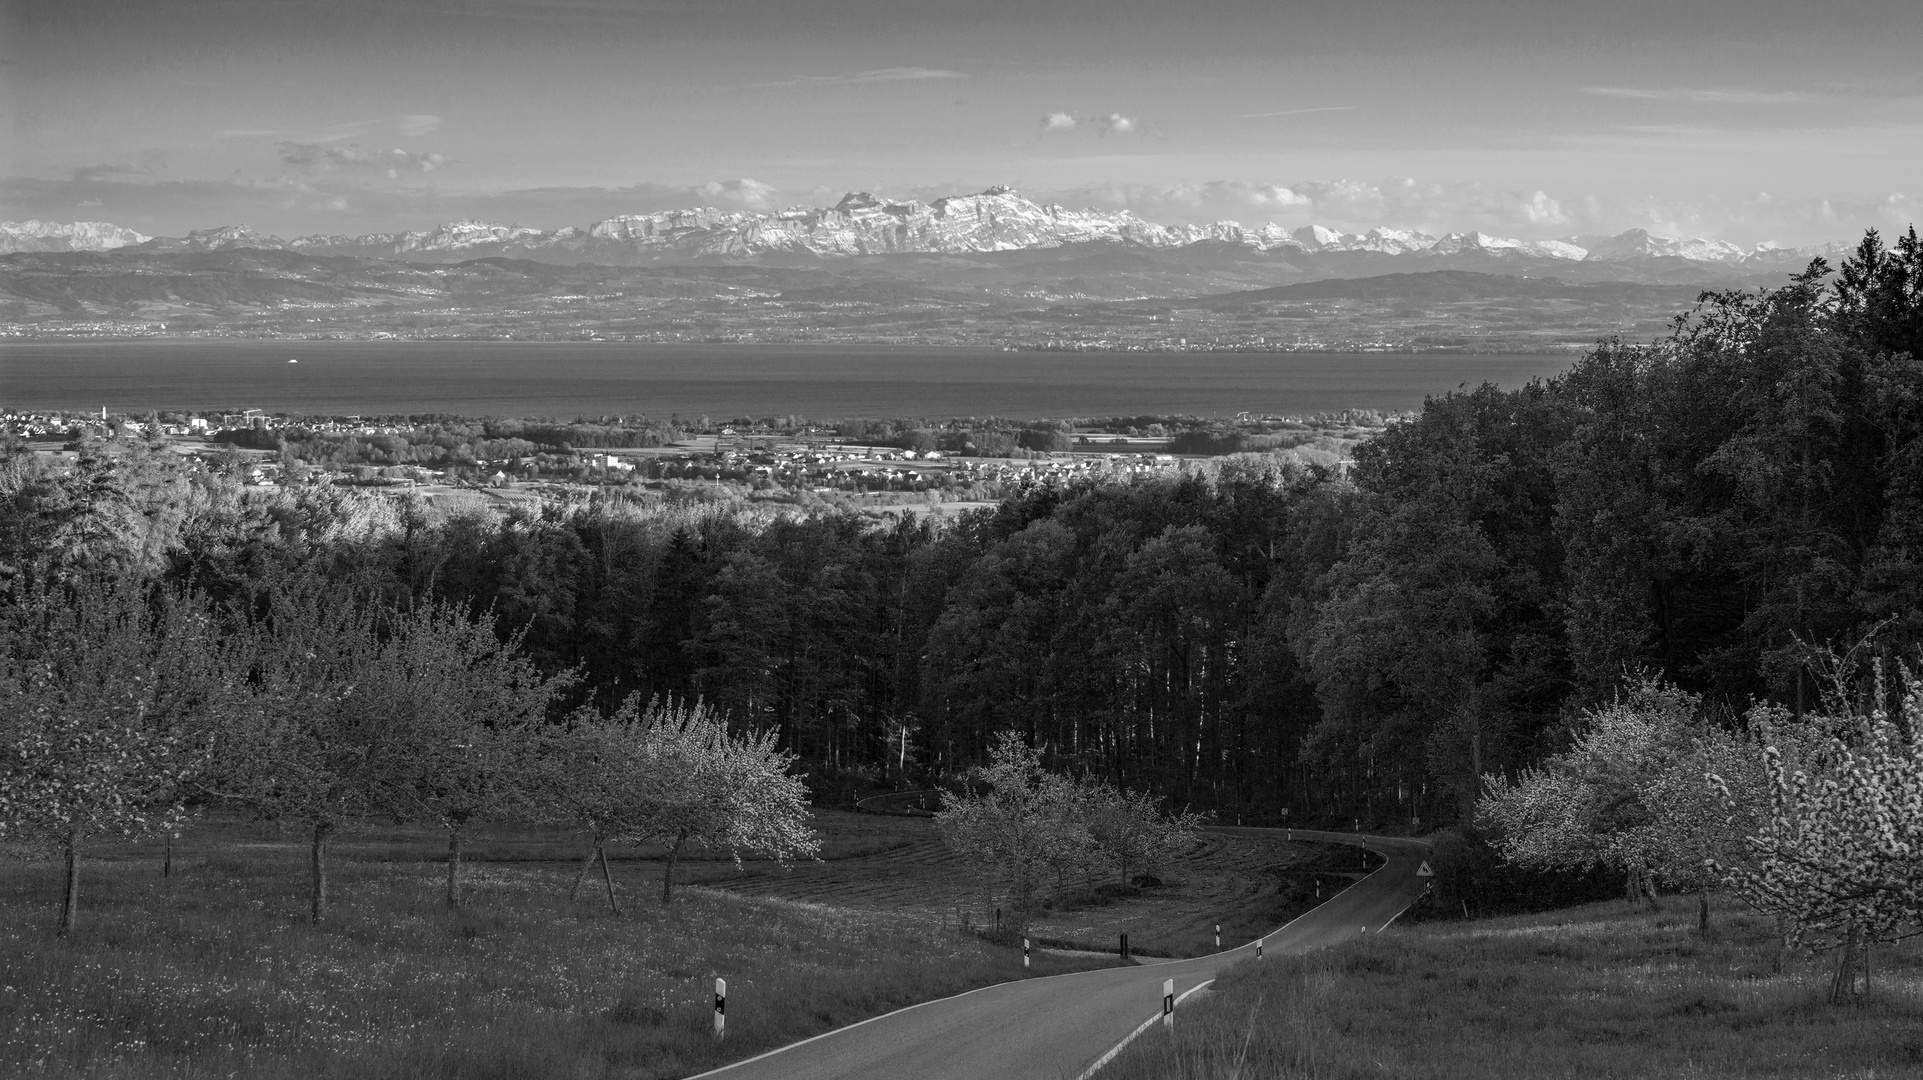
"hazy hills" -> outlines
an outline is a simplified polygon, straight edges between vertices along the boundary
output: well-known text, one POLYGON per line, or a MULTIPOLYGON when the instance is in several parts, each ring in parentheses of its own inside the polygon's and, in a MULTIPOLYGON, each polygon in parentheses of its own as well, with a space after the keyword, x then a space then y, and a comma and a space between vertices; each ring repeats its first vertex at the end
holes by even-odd
POLYGON ((1179 347, 1540 349, 1579 346, 1611 332, 1650 337, 1697 295, 1702 283, 1584 282, 1456 270, 1300 280, 1305 272, 1281 260, 1228 245, 1157 250, 1088 243, 1055 249, 969 256, 877 256, 793 264, 753 262, 622 267, 497 258, 430 264, 250 248, 170 253, 139 244, 107 252, 19 253, 0 257, 0 322, 27 336, 188 334, 275 337, 464 337, 477 338, 883 342, 1073 348, 1179 347))

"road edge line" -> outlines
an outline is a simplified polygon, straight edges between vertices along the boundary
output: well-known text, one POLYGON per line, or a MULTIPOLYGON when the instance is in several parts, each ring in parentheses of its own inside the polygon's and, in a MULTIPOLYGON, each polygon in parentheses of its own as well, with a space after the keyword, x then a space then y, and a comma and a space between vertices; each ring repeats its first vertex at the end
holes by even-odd
MULTIPOLYGON (((752 1057, 724 1065, 684 1078, 684 1080, 703 1080, 810 1043, 903 1013, 927 1006, 954 1000, 987 990, 1023 982, 1036 982, 1072 978, 1091 971, 1110 970, 1103 968, 1091 968, 1084 971, 1064 973, 1036 978, 1015 979, 976 988, 945 997, 917 1003, 803 1039, 768 1050, 752 1057)), ((1084 1080, 1091 1075, 1140 1032, 1140 1028, 1115 1047, 1096 1064, 1080 1075, 1076 1080, 1084 1080)), ((1177 958, 1157 961, 1156 963, 1179 963, 1222 956, 1250 947, 1251 943, 1199 957, 1177 958)), ((1324 903, 1330 902, 1386 868, 1385 864, 1330 896, 1324 903)), ((1279 933, 1310 913, 1305 912, 1284 925, 1261 936, 1260 941, 1279 933)), ((1339 843, 1351 846, 1368 846, 1360 841, 1338 840, 1322 841, 1318 840, 1308 842, 1339 843)), ((1192 988, 1179 998, 1178 1002, 1189 995, 1216 980, 1211 979, 1192 988)), ((1375 839, 1403 839, 1397 838, 1376 837, 1371 834, 1355 834, 1375 839)), ((1321 832, 1321 830, 1290 830, 1297 831, 1321 832)), ((1159 1011, 1151 1020, 1160 1018, 1159 1011)), ((1155 964, 1144 964, 1143 966, 1155 966, 1155 964)))
MULTIPOLYGON (((1076 1080, 1089 1080, 1147 1028, 1161 1017, 1158 1012, 1105 1053, 1074 1079, 1076 1080)), ((1340 896, 1349 891, 1368 879, 1385 870, 1388 864, 1385 857, 1385 863, 1363 877, 1352 882, 1323 901, 1324 904, 1332 902, 1340 896)), ((1304 912, 1284 925, 1261 936, 1255 940, 1266 941, 1267 937, 1279 934, 1323 905, 1319 904, 1304 912)), ((1369 847, 1360 841, 1332 840, 1313 840, 1306 842, 1319 843, 1340 843, 1351 846, 1369 847)), ((1186 992, 1177 999, 1178 1003, 1192 993, 1209 985, 1216 980, 1210 979, 1186 992)), ((1250 947, 1243 944, 1203 958, 1212 958, 1250 947)), ((1383 925, 1383 930, 1404 912, 1400 911, 1383 925)), ((1179 959, 1166 962, 1184 962, 1179 959)), ((1304 830, 1303 831, 1319 832, 1322 830, 1304 830)))
POLYGON ((978 987, 941 998, 916 1003, 771 1049, 753 1057, 733 1062, 684 1078, 684 1080, 700 1080, 836 1035, 903 1013, 924 1007, 950 1001, 1000 987, 1024 983, 1073 978, 1094 971, 1113 970, 1108 968, 1089 968, 1081 971, 1065 972, 1053 975, 1013 979, 978 987))
MULTIPOLYGON (((1076 1077, 1075 1080, 1087 1080, 1123 1051, 1131 1042, 1158 1021, 1163 1019, 1163 1014, 1159 1011, 1152 1015, 1076 1077)), ((1174 999, 1176 1007, 1189 996, 1211 985, 1216 980, 1212 978, 1195 985, 1174 999)))

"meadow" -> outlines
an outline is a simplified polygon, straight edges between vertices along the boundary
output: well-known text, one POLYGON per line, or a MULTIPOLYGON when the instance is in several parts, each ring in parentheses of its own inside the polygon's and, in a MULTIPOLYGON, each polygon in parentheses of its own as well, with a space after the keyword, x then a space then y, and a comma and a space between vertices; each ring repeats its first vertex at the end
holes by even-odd
MULTIPOLYGON (((0 1076, 93 1078, 294 1077, 339 1080, 566 1077, 636 1080, 683 1076, 903 1006, 1006 980, 1105 965, 1111 959, 1038 956, 1026 974, 1018 952, 917 917, 688 888, 665 907, 647 861, 615 862, 622 913, 610 911, 599 877, 572 903, 567 896, 580 856, 565 836, 517 833, 476 845, 463 907, 447 908, 429 831, 391 829, 345 838, 336 853, 334 914, 318 927, 307 922, 302 844, 233 819, 214 819, 182 838, 165 877, 161 850, 152 844, 117 848, 83 867, 83 919, 68 941, 53 936, 60 874, 49 862, 14 863, 0 882, 0 1076), (720 1044, 711 1037, 713 978, 729 983, 728 1035, 720 1044)), ((885 849, 895 841, 884 829, 835 839, 830 856, 885 849)), ((706 865, 708 875, 734 870, 731 862, 706 865)))
POLYGON ((1616 901, 1528 916, 1411 926, 1319 953, 1239 964, 1179 1011, 1174 1034, 1151 1030, 1102 1071, 1102 1080, 1223 1080, 1237 1078, 1550 1080, 1613 1077, 1701 1079, 1832 1077, 1870 1080, 1923 1075, 1923 950, 1916 941, 1875 952, 1873 989, 1860 1007, 1824 1003, 1832 957, 1778 953, 1769 920, 1723 906, 1707 940, 1697 934, 1694 905, 1673 898, 1659 914, 1616 901))

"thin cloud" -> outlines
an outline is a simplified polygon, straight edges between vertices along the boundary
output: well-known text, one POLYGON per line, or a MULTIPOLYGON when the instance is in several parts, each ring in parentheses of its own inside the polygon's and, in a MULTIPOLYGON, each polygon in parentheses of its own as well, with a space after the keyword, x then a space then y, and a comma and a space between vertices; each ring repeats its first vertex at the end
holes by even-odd
POLYGON ((1814 100, 1815 95, 1794 91, 1766 91, 1739 89, 1685 88, 1659 89, 1599 86, 1581 87, 1582 92, 1596 96, 1635 100, 1672 101, 1711 104, 1740 105, 1777 105, 1799 103, 1814 100))
POLYGON ((429 134, 438 128, 442 122, 440 116, 429 114, 410 114, 399 117, 395 122, 397 129, 408 136, 419 137, 429 134))
POLYGON ((694 188, 692 192, 704 201, 718 201, 754 210, 765 211, 776 207, 775 197, 777 189, 748 177, 725 181, 712 181, 694 188))
POLYGON ((1137 118, 1115 113, 1098 116, 1081 116, 1059 111, 1045 114, 1041 122, 1041 131, 1045 133, 1086 129, 1095 131, 1100 135, 1131 135, 1141 130, 1141 121, 1137 118))
POLYGON ((1356 110, 1357 106, 1332 106, 1330 107, 1319 107, 1301 108, 1249 114, 1240 114, 1240 118, 1250 119, 1269 118, 1308 114, 1356 110))
POLYGON ((386 151, 365 148, 358 144, 332 145, 284 141, 275 145, 278 155, 283 165, 302 170, 385 170, 390 177, 397 177, 402 170, 432 172, 449 162, 444 155, 434 152, 415 152, 397 148, 386 151))
POLYGON ((885 83, 964 79, 969 77, 966 73, 941 69, 908 66, 884 68, 846 74, 821 76, 801 75, 775 82, 747 84, 755 88, 770 88, 804 86, 823 87, 885 83))

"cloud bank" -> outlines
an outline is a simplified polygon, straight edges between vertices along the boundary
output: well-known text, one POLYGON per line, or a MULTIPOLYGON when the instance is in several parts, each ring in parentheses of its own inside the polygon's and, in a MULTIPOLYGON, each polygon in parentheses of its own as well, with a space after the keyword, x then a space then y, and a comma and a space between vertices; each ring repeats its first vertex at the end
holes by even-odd
POLYGON ((1142 129, 1140 119, 1116 113, 1104 115, 1086 116, 1057 111, 1045 114, 1040 124, 1043 134, 1081 130, 1091 130, 1100 135, 1131 135, 1142 129))
POLYGON ((1923 200, 1902 192, 1789 199, 1758 192, 1738 197, 1714 196, 1692 199, 1604 196, 1494 187, 1475 183, 1438 183, 1400 177, 1374 181, 1344 179, 1279 182, 1235 180, 1163 185, 1104 184, 1033 193, 1033 197, 1072 206, 1088 205, 1130 210, 1147 219, 1165 222, 1231 220, 1253 225, 1269 221, 1292 228, 1314 223, 1354 233, 1378 227, 1413 229, 1434 234, 1475 230, 1524 239, 1551 239, 1577 235, 1614 234, 1634 227, 1669 236, 1706 236, 1748 245, 1771 240, 1792 245, 1852 238, 1867 227, 1890 231, 1923 221, 1923 200))

